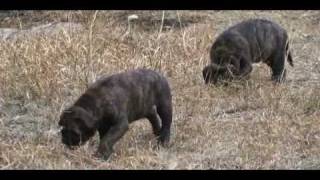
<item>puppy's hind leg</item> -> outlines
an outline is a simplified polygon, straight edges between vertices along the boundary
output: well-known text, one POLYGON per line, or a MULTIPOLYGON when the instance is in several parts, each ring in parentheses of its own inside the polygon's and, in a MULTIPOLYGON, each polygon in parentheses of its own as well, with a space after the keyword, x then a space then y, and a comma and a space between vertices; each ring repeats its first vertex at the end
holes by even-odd
POLYGON ((270 64, 272 71, 272 80, 277 83, 281 83, 285 81, 286 77, 286 70, 284 66, 285 66, 285 53, 279 53, 282 52, 284 51, 279 51, 273 58, 271 64, 270 64))
POLYGON ((160 117, 162 122, 162 126, 160 132, 159 139, 158 139, 161 144, 166 147, 168 147, 169 146, 171 129, 172 119, 172 105, 171 98, 166 98, 168 99, 162 99, 162 101, 158 104, 157 109, 157 111, 160 117))
POLYGON ((161 128, 160 124, 160 120, 157 113, 157 109, 156 106, 153 106, 151 112, 147 115, 147 119, 148 119, 152 126, 153 132, 157 137, 158 135, 159 137, 161 128))
POLYGON ((247 80, 249 79, 250 75, 250 74, 252 71, 253 70, 252 65, 248 59, 249 58, 244 59, 246 58, 241 58, 240 63, 239 77, 242 79, 247 80))

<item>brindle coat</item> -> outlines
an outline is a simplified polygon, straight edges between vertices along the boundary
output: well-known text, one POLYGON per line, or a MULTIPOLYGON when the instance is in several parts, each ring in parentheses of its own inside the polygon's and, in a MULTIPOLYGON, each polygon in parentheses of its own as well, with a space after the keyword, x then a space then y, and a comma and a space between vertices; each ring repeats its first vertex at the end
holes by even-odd
POLYGON ((95 134, 96 130, 99 132, 100 140, 100 144, 98 150, 98 154, 103 156, 107 160, 113 151, 113 146, 125 133, 128 129, 130 123, 141 118, 146 118, 150 121, 154 133, 158 138, 159 142, 163 145, 167 145, 169 143, 172 118, 172 100, 170 88, 166 78, 152 70, 143 69, 139 69, 113 75, 99 80, 89 87, 83 95, 69 108, 63 112, 60 118, 59 125, 63 126, 62 133, 62 142, 70 148, 82 144, 95 134))
POLYGON ((289 50, 288 37, 286 30, 281 27, 277 24, 268 20, 258 19, 249 19, 251 20, 244 21, 229 28, 220 35, 213 44, 211 48, 210 55, 211 63, 203 69, 202 74, 206 84, 210 82, 215 84, 220 79, 228 80, 240 78, 247 78, 252 70, 252 63, 257 63, 261 61, 267 64, 272 69, 272 80, 276 82, 281 82, 285 80, 286 71, 284 66, 286 57, 290 65, 293 66, 291 54, 289 50))

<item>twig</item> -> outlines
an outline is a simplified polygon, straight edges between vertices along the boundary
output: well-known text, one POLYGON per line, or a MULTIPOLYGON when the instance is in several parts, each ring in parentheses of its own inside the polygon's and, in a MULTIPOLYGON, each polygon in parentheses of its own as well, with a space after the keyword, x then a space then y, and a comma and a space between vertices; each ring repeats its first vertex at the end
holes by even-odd
POLYGON ((87 69, 86 78, 86 85, 88 89, 89 81, 89 72, 92 72, 93 70, 91 60, 92 62, 93 47, 92 42, 93 44, 92 40, 93 42, 92 38, 93 34, 93 29, 97 15, 98 11, 95 11, 94 15, 93 16, 92 20, 90 24, 89 30, 88 41, 89 45, 87 61, 87 67, 90 69, 87 69))
POLYGON ((162 11, 162 17, 161 24, 158 35, 157 39, 161 38, 160 37, 160 33, 161 34, 163 28, 164 20, 165 11, 162 11))
POLYGON ((177 12, 177 15, 179 23, 180 29, 182 29, 182 25, 179 12, 177 10, 176 14, 177 12))
POLYGON ((247 105, 243 105, 245 106, 242 106, 230 109, 225 111, 219 112, 216 113, 211 116, 216 117, 221 115, 224 114, 233 114, 239 112, 241 112, 251 110, 255 110, 263 108, 261 107, 263 106, 252 107, 247 105))

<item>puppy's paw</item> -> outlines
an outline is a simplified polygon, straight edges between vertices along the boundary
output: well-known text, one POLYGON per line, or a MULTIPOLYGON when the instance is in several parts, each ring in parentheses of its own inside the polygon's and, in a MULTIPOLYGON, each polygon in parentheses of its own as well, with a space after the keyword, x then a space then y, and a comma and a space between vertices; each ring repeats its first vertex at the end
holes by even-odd
POLYGON ((113 149, 111 147, 104 145, 100 145, 97 151, 94 155, 95 157, 105 159, 103 160, 108 160, 112 153, 113 153, 113 149))
POLYGON ((101 152, 97 151, 94 155, 94 157, 99 158, 97 159, 102 159, 106 161, 108 160, 112 153, 111 151, 101 152))
POLYGON ((169 148, 170 146, 170 141, 169 137, 161 137, 161 135, 158 139, 158 146, 164 147, 165 148, 169 148))

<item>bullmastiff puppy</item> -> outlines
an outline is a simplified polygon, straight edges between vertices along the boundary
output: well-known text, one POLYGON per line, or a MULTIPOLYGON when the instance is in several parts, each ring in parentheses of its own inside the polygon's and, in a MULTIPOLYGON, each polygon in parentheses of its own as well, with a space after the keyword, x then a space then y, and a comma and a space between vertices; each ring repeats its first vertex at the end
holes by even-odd
POLYGON ((248 79, 249 75, 252 70, 252 63, 264 62, 271 68, 272 74, 271 79, 275 82, 279 83, 284 81, 286 77, 285 60, 287 59, 290 65, 293 66, 292 56, 289 50, 288 36, 286 30, 277 24, 271 21, 262 19, 251 19, 239 23, 229 28, 219 35, 213 44, 210 51, 210 57, 211 63, 204 68, 202 72, 203 77, 206 84, 211 83, 215 84, 221 80, 228 82, 234 79, 248 79))
POLYGON ((143 118, 147 118, 150 122, 152 126, 153 132, 158 138, 159 143, 167 147, 170 139, 170 131, 172 120, 172 99, 170 87, 165 77, 154 71, 146 69, 137 69, 102 78, 98 80, 89 87, 72 106, 63 111, 60 117, 59 125, 62 126, 61 135, 62 133, 62 142, 71 149, 84 143, 90 139, 98 131, 100 139, 100 143, 96 155, 105 159, 109 158, 113 151, 113 146, 127 131, 130 123, 143 118))

